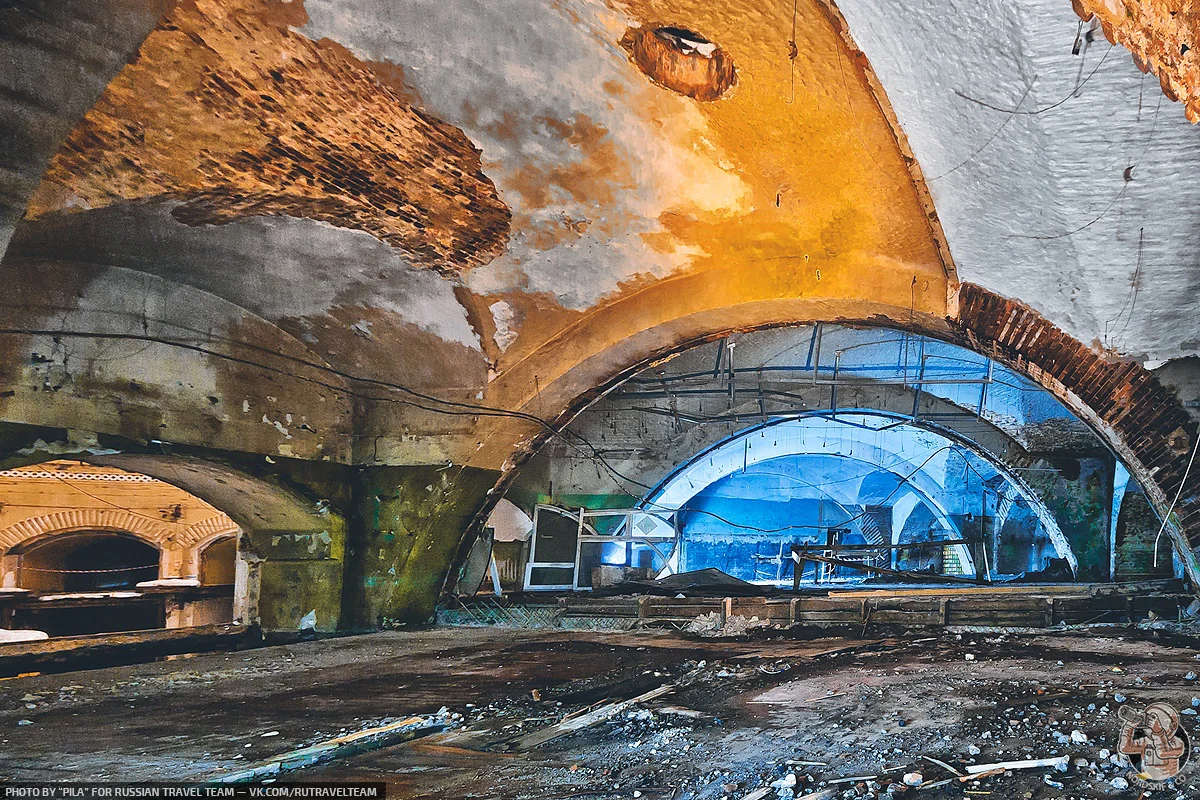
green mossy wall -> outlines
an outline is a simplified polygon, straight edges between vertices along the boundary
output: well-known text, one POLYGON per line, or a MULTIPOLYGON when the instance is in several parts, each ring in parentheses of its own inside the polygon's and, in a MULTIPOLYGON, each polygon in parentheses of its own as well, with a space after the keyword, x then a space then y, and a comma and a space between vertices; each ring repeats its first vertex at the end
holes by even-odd
POLYGON ((393 623, 422 623, 432 619, 439 594, 466 532, 499 477, 499 471, 456 467, 417 466, 368 468, 361 470, 356 482, 346 551, 347 565, 343 598, 343 630, 367 630, 393 623))

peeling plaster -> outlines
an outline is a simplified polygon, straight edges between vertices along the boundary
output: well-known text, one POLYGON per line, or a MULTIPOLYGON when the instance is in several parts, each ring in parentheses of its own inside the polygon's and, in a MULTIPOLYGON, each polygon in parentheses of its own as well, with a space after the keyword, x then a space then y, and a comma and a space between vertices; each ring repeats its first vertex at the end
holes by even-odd
POLYGON ((328 223, 292 217, 258 217, 235 221, 219 227, 194 227, 179 223, 171 213, 177 202, 115 206, 81 215, 53 215, 25 225, 18 233, 12 249, 24 255, 85 261, 103 260, 209 291, 272 322, 292 318, 319 317, 335 306, 369 307, 386 311, 445 340, 479 351, 479 340, 467 321, 466 313, 454 297, 452 285, 434 273, 414 267, 401 253, 368 233, 338 228, 328 223))
POLYGON ((552 293, 566 308, 589 308, 638 276, 663 277, 688 266, 705 251, 673 236, 659 219, 669 212, 732 215, 746 211, 748 189, 707 134, 707 123, 693 102, 653 86, 624 55, 617 42, 634 20, 598 3, 578 0, 550 6, 536 0, 454 3, 420 0, 399 6, 389 0, 367 0, 351 8, 334 0, 307 0, 309 23, 301 31, 315 40, 326 36, 350 48, 361 58, 400 65, 428 111, 463 129, 481 150, 484 169, 513 213, 513 235, 506 253, 466 275, 467 286, 481 295, 516 290, 552 293))
POLYGON ((493 338, 498 348, 503 352, 519 337, 516 328, 519 324, 518 313, 510 304, 504 301, 497 301, 489 306, 495 325, 495 334, 493 338))
POLYGON ((190 0, 177 5, 142 44, 136 60, 120 72, 52 160, 27 213, 31 216, 68 207, 95 208, 123 200, 175 199, 183 202, 171 213, 191 225, 222 224, 248 216, 292 216, 319 219, 345 228, 367 231, 401 250, 416 264, 452 274, 503 251, 511 217, 479 166, 478 152, 460 130, 412 106, 412 98, 395 69, 380 74, 331 42, 313 42, 286 27, 304 16, 302 4, 275 4, 252 0, 190 0))

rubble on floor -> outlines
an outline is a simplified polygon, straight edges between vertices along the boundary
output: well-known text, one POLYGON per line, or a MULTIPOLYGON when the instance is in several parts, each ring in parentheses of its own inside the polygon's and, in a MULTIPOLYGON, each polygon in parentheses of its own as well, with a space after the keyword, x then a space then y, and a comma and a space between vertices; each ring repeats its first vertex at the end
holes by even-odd
POLYGON ((255 761, 386 727, 420 729, 421 738, 319 764, 293 774, 303 780, 385 780, 391 798, 530 800, 537 798, 670 798, 676 800, 959 798, 1192 798, 1196 764, 1188 764, 1174 784, 1143 786, 1120 751, 1121 710, 1164 701, 1180 711, 1184 730, 1192 732, 1200 705, 1200 662, 1194 649, 1146 639, 1144 634, 938 635, 915 638, 851 639, 724 641, 682 639, 679 635, 444 630, 363 638, 352 645, 335 640, 256 651, 252 662, 222 665, 217 655, 199 656, 185 669, 166 670, 165 664, 123 669, 121 680, 105 683, 111 670, 0 681, 0 777, 29 778, 40 769, 58 779, 119 760, 126 778, 213 777, 233 775, 252 758, 229 755, 246 744, 255 761), (228 746, 214 739, 210 712, 197 713, 228 672, 245 699, 238 713, 226 718, 228 746), (82 731, 71 716, 99 713, 123 734, 120 740, 82 731), (156 708, 153 723, 121 708, 126 699, 156 708), (208 770, 188 772, 188 757, 208 770))
POLYGON ((742 615, 734 615, 727 618, 719 612, 711 612, 697 617, 683 629, 685 633, 694 634, 704 637, 723 638, 730 638, 744 636, 756 629, 771 627, 771 621, 763 620, 756 616, 746 617, 742 615))

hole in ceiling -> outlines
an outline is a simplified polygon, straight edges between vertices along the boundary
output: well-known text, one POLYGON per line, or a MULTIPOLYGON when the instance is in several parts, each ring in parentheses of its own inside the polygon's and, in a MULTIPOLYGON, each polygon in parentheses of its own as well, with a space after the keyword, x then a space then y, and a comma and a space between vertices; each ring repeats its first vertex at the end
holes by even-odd
POLYGON ((655 29, 654 34, 681 52, 688 54, 695 52, 706 58, 711 58, 717 46, 701 35, 687 29, 667 26, 655 29))
POLYGON ((736 73, 731 56, 706 37, 692 30, 676 26, 662 26, 642 28, 629 28, 620 42, 633 61, 655 84, 700 101, 714 101, 725 95, 736 82, 736 73))

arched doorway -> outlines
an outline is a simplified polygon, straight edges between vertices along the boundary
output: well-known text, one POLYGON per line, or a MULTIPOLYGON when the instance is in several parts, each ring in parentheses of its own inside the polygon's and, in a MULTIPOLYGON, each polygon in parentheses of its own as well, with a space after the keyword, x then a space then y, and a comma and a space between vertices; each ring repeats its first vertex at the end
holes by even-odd
POLYGON ((30 466, 0 471, 0 617, 5 627, 41 631, 54 636, 185 627, 233 622, 236 587, 238 527, 227 515, 195 496, 175 486, 143 474, 67 460, 53 460, 30 466))
POLYGON ((8 555, 18 557, 17 586, 39 599, 37 603, 26 602, 11 610, 10 627, 43 631, 52 636, 75 635, 160 628, 166 626, 162 602, 137 590, 139 584, 156 580, 159 575, 160 549, 131 534, 109 531, 77 531, 58 535, 49 534, 10 551, 8 555))
POLYGON ((201 552, 200 583, 207 586, 218 585, 231 585, 235 583, 237 549, 237 536, 227 536, 218 539, 205 547, 201 552))
POLYGON ((103 531, 81 531, 57 535, 49 535, 15 551, 23 556, 18 571, 18 587, 43 592, 90 592, 134 589, 138 583, 158 579, 160 554, 158 548, 132 535, 103 531))

